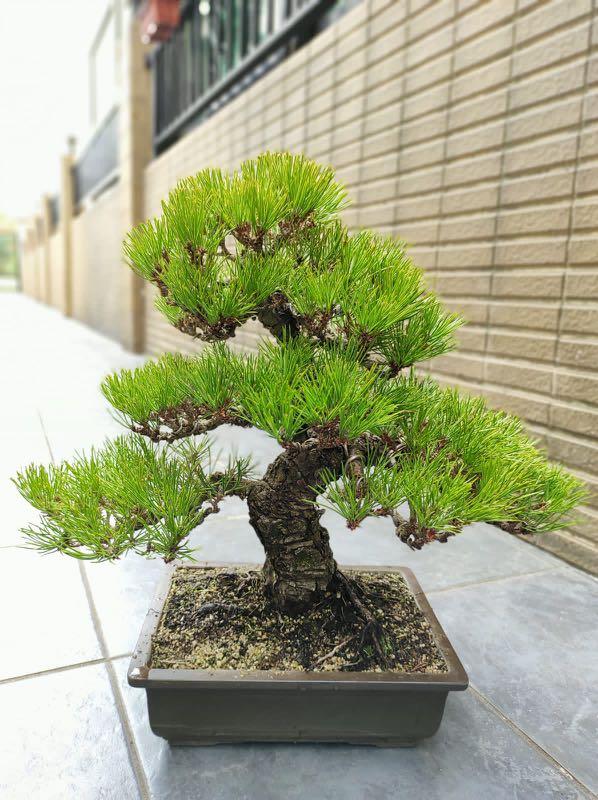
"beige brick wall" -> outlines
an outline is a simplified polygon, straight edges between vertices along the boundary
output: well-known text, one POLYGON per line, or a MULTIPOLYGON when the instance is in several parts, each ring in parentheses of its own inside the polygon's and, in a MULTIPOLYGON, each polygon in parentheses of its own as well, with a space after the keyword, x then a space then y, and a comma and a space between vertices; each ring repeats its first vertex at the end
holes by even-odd
POLYGON ((21 267, 20 278, 22 291, 26 294, 37 299, 39 292, 38 284, 39 280, 37 265, 37 247, 33 230, 29 229, 26 234, 22 243, 21 254, 21 267))
POLYGON ((90 206, 73 219, 72 230, 72 270, 73 316, 114 339, 122 342, 123 318, 123 301, 126 272, 121 256, 121 201, 118 183, 103 194, 90 206))
MULTIPOLYGON (((302 151, 335 167, 355 201, 345 218, 350 228, 371 227, 408 239, 417 262, 428 270, 431 285, 470 322, 461 334, 460 351, 435 360, 428 367, 438 379, 486 396, 491 404, 523 416, 550 454, 584 477, 595 494, 573 530, 543 538, 543 544, 590 568, 598 568, 598 16, 592 0, 492 0, 366 1, 153 162, 146 171, 146 215, 158 213, 160 201, 179 178, 210 164, 229 168, 267 148, 302 151)), ((152 354, 168 349, 195 350, 196 344, 164 323, 151 308, 152 291, 148 289, 147 346, 152 354)), ((257 333, 251 327, 236 337, 240 346, 253 347, 257 333)))
POLYGON ((72 314, 75 319, 85 322, 87 314, 87 295, 88 271, 85 266, 87 262, 86 243, 86 229, 84 213, 73 218, 71 243, 72 251, 71 257, 73 266, 72 271, 72 314))
POLYGON ((63 251, 62 235, 59 231, 55 231, 50 237, 49 245, 50 259, 50 271, 51 275, 49 304, 62 311, 65 311, 65 300, 66 296, 63 251))

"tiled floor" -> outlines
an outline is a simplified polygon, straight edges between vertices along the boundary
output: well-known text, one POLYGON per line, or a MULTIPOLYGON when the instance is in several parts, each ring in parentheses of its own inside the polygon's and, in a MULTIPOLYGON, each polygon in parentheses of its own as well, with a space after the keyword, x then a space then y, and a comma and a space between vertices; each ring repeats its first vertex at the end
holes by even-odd
MULTIPOLYGON (((471 689, 450 698, 440 733, 417 748, 399 750, 333 746, 254 745, 172 749, 148 730, 144 693, 126 686, 127 661, 164 565, 130 557, 115 565, 84 564, 18 549, 18 528, 33 516, 8 479, 15 469, 33 460, 45 462, 66 457, 118 431, 97 390, 99 379, 111 369, 135 365, 139 360, 93 332, 20 295, 0 294, 0 336, 2 357, 0 499, 4 520, 0 554, 0 797, 10 800, 123 800, 140 797, 212 800, 396 800, 558 799, 591 797, 597 791, 598 581, 487 525, 474 525, 459 538, 414 554, 400 544, 384 521, 373 521, 352 534, 331 514, 326 515, 337 557, 344 563, 405 564, 414 569, 470 675, 471 689)), ((249 526, 244 504, 232 499, 194 535, 201 560, 258 561, 263 553, 249 526)), ((241 452, 253 452, 264 465, 276 451, 276 445, 260 433, 221 430, 216 437, 224 453, 234 445, 241 452)))

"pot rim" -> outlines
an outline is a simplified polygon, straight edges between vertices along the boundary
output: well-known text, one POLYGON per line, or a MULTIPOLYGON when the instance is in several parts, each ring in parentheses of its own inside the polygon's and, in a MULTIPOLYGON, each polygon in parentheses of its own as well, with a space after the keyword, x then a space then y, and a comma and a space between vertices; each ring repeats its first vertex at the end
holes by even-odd
POLYGON ((434 638, 447 664, 448 672, 440 673, 371 672, 318 672, 262 670, 258 671, 223 669, 160 669, 149 667, 151 652, 151 638, 158 626, 169 591, 173 572, 180 567, 195 569, 261 569, 261 565, 253 563, 196 562, 192 564, 176 562, 167 571, 159 583, 157 593, 145 619, 138 642, 132 655, 127 675, 129 686, 150 689, 161 688, 178 689, 193 688, 197 689, 258 690, 262 691, 307 689, 312 690, 333 688, 340 691, 403 690, 434 691, 465 690, 469 683, 467 673, 433 611, 415 575, 407 566, 341 565, 342 570, 368 572, 399 573, 403 576, 414 596, 416 602, 429 624, 434 638))

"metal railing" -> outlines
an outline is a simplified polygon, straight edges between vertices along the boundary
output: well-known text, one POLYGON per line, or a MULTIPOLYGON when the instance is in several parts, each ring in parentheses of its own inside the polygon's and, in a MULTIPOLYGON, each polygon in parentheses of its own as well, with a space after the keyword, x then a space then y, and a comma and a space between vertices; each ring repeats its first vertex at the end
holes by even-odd
POLYGON ((168 146, 190 127, 224 103, 285 57, 293 49, 311 36, 326 13, 339 0, 203 0, 195 1, 184 4, 180 26, 170 40, 159 45, 152 57, 154 80, 154 147, 159 152, 168 146))
POLYGON ((118 177, 119 161, 118 142, 119 138, 119 109, 116 105, 106 117, 73 167, 74 196, 75 203, 78 207, 86 198, 96 196, 115 181, 118 177))

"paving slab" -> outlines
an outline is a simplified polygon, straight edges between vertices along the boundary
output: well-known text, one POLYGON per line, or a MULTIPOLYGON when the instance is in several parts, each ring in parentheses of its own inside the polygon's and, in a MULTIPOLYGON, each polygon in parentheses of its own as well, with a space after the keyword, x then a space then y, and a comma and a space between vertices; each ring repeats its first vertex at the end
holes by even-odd
POLYGON ((559 570, 429 595, 432 605, 469 674, 472 683, 535 741, 590 788, 598 794, 598 580, 573 568, 565 567, 559 570))
POLYGON ((0 728, 0 797, 13 800, 134 800, 140 796, 130 763, 121 725, 104 665, 93 665, 4 684, 0 688, 0 702, 2 710, 2 724, 0 728))
POLYGON ((100 658, 101 654, 77 562, 57 555, 42 556, 36 552, 15 547, 0 549, 0 607, 2 611, 1 637, 0 680, 100 658))
POLYGON ((579 787, 552 765, 470 693, 449 697, 444 720, 438 735, 414 748, 380 748, 334 745, 277 745, 273 744, 227 745, 200 748, 171 746, 151 733, 147 718, 145 692, 126 685, 127 662, 123 660, 119 666, 125 703, 138 746, 152 796, 160 800, 336 800, 393 800, 404 797, 418 800, 505 800, 510 797, 531 800, 571 800, 585 796, 579 787))
POLYGON ((150 560, 134 554, 129 554, 117 563, 87 563, 84 568, 90 585, 93 599, 107 649, 107 655, 114 656, 131 653, 139 636, 142 624, 156 594, 158 584, 167 567, 161 560, 150 560))
MULTIPOLYGON (((389 800, 400 797, 486 800, 588 797, 585 787, 597 788, 593 751, 596 739, 598 664, 595 654, 596 582, 552 556, 485 524, 470 526, 461 536, 414 553, 396 539, 388 520, 368 520, 360 530, 351 533, 337 515, 326 511, 322 522, 329 528, 334 552, 341 563, 408 565, 414 570, 469 672, 475 689, 450 698, 440 734, 411 751, 331 746, 255 745, 173 749, 152 734, 147 723, 144 692, 126 687, 127 658, 118 659, 121 691, 154 798, 258 799, 389 800)), ((7 479, 23 463, 67 457, 120 432, 97 388, 105 373, 144 361, 96 333, 24 297, 1 295, 0 330, 4 342, 3 365, 14 391, 0 395, 3 447, 0 457, 0 492, 5 524, 0 549, 0 604, 20 613, 4 617, 0 679, 128 653, 133 647, 165 565, 130 555, 119 563, 83 566, 106 649, 100 650, 77 562, 59 557, 45 557, 13 547, 20 539, 15 529, 36 517, 7 479)), ((104 663, 2 683, 0 690, 3 724, 0 734, 0 797, 136 799, 137 790, 104 663)), ((200 561, 261 561, 264 552, 248 522, 246 503, 232 497, 191 536, 200 561)), ((230 452, 253 455, 259 475, 280 450, 277 443, 259 431, 225 427, 215 433, 214 453, 223 461, 230 452)))

